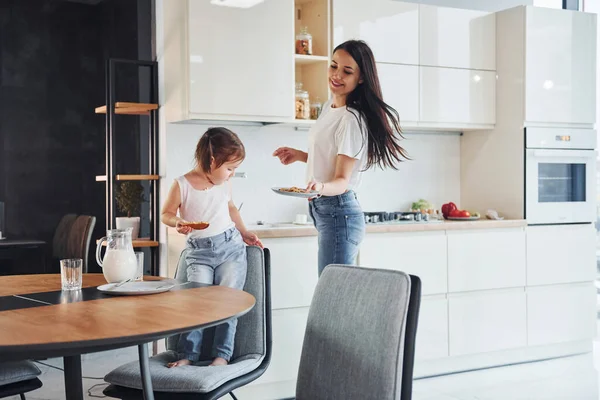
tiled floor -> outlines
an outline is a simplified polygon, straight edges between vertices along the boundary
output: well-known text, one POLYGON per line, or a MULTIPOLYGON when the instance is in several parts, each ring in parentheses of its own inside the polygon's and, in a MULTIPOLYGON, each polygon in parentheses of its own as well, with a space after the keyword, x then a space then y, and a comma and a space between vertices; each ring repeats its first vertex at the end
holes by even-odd
MULTIPOLYGON (((600 372, 600 334, 596 341, 593 354, 589 354, 533 363, 503 367, 426 379, 415 380, 413 400, 596 400, 600 399, 599 388, 600 372)), ((126 362, 137 359, 137 347, 96 354, 85 355, 83 359, 83 376, 102 378, 105 373, 126 362)), ((41 380, 45 383, 42 388, 27 395, 28 400, 64 400, 63 376, 61 371, 40 365, 42 372, 41 380)), ((85 399, 95 399, 102 396, 103 380, 84 379, 84 388, 87 393, 85 399)), ((62 359, 53 359, 45 362, 62 368, 62 359)), ((16 396, 8 400, 19 400, 16 396)))

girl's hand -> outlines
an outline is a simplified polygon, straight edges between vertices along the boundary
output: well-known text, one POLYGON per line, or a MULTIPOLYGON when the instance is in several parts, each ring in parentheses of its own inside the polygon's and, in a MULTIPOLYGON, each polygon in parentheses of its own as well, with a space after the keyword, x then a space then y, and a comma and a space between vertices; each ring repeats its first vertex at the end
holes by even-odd
POLYGON ((287 147, 279 147, 273 154, 273 156, 278 157, 281 163, 285 165, 288 165, 301 160, 301 152, 295 149, 287 147))
POLYGON ((242 235, 243 240, 247 245, 252 246, 257 246, 263 249, 264 247, 263 243, 260 240, 255 233, 251 232, 243 232, 242 235))
POLYGON ((189 234, 193 229, 189 226, 183 226, 180 224, 184 223, 188 222, 187 221, 180 219, 176 222, 176 229, 178 233, 183 234, 189 234))

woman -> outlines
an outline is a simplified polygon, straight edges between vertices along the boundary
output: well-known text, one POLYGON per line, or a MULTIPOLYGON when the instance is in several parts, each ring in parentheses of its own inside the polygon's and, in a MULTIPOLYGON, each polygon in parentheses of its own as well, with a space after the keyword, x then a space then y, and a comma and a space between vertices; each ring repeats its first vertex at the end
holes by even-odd
POLYGON ((311 200, 309 204, 309 211, 319 235, 318 276, 328 264, 354 264, 365 233, 365 225, 362 210, 354 190, 359 186, 362 172, 375 166, 397 169, 397 164, 408 157, 399 143, 401 131, 397 112, 383 101, 373 53, 364 41, 349 40, 335 47, 328 73, 329 85, 332 97, 324 106, 321 114, 309 134, 309 153, 286 147, 279 148, 273 154, 285 165, 299 161, 307 163, 308 191, 317 191, 320 196, 311 200))

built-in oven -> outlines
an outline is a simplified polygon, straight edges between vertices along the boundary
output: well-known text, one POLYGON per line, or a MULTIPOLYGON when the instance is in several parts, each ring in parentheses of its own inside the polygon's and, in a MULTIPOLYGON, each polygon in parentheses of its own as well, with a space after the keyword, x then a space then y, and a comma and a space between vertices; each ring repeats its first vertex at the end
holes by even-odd
POLYGON ((525 132, 526 155, 525 160, 525 214, 528 224, 546 224, 587 223, 596 221, 596 131, 589 129, 571 129, 528 127, 525 132))

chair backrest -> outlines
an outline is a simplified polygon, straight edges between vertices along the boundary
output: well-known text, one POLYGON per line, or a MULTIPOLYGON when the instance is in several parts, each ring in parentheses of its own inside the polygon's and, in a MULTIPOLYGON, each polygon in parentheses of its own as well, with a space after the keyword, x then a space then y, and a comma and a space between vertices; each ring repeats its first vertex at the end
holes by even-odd
POLYGON ((52 252, 53 257, 58 259, 67 258, 67 246, 69 235, 71 228, 77 217, 77 214, 67 214, 62 217, 57 226, 53 237, 52 252))
MULTIPOLYGON (((411 278, 405 273, 397 271, 335 265, 330 265, 325 269, 318 282, 310 308, 303 346, 296 389, 297 400, 320 399, 374 399, 407 400, 410 396, 410 387, 408 398, 402 398, 404 357, 414 358, 414 334, 416 330, 416 320, 411 322, 412 347, 405 355, 406 337, 409 317, 418 319, 418 313, 409 313, 411 294, 411 278)), ((408 365, 412 380, 412 360, 408 365)))
POLYGON ((71 228, 67 245, 67 257, 72 258, 81 258, 83 261, 83 273, 87 272, 88 268, 88 259, 89 247, 94 226, 95 226, 96 218, 92 216, 82 215, 76 219, 71 228))
MULTIPOLYGON (((247 253, 248 268, 244 290, 254 296, 256 300, 255 307, 249 312, 238 319, 233 356, 232 360, 251 354, 266 355, 267 349, 267 310, 269 306, 267 289, 268 279, 268 252, 254 246, 247 246, 247 253)), ((209 359, 214 328, 205 330, 202 351, 200 359, 209 359)), ((178 263, 175 279, 183 282, 187 281, 187 265, 185 261, 185 254, 187 250, 183 250, 178 263)), ((176 351, 178 335, 167 338, 167 349, 176 351)))

